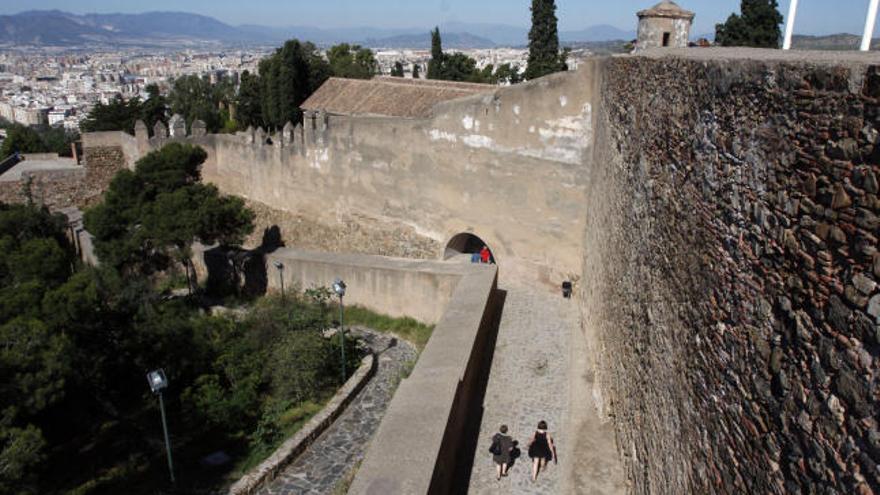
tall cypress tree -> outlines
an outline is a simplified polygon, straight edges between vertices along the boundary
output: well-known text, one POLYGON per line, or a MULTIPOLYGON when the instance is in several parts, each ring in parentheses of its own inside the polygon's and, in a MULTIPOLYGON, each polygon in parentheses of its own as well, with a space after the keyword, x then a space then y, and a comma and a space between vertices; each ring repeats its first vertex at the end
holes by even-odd
POLYGON ((741 0, 741 15, 731 14, 725 23, 716 25, 716 43, 725 46, 744 46, 770 48, 778 48, 781 35, 780 26, 783 20, 783 16, 779 13, 777 0, 741 0))
POLYGON ((526 79, 534 79, 555 72, 567 70, 567 66, 565 62, 565 54, 560 54, 555 0, 532 0, 531 10, 532 14, 532 25, 529 35, 529 54, 527 68, 524 75, 526 79))
POLYGON ((443 68, 445 56, 442 50, 442 43, 438 26, 435 29, 431 31, 431 59, 428 64, 427 75, 427 79, 443 79, 443 68))
POLYGON ((295 39, 288 41, 271 56, 260 61, 259 68, 261 111, 263 123, 270 129, 280 129, 288 122, 296 123, 302 121, 302 113, 299 107, 331 74, 329 63, 321 57, 314 45, 308 42, 302 43, 295 39))

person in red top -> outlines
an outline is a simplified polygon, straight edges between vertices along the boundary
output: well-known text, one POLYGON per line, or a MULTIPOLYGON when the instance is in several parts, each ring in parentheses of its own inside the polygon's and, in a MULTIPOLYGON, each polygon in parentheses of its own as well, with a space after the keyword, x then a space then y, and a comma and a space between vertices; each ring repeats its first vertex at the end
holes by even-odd
POLYGON ((487 246, 484 245, 481 250, 480 253, 480 259, 482 263, 487 263, 487 265, 490 261, 490 252, 487 247, 487 246))

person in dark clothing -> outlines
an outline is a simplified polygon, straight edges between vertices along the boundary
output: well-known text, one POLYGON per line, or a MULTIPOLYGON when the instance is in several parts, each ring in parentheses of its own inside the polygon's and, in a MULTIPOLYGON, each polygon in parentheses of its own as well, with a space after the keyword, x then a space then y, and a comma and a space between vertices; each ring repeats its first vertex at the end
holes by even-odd
POLYGON ((547 430, 547 423, 542 420, 538 424, 537 429, 533 434, 529 441, 528 448, 529 457, 533 459, 532 482, 536 481, 539 471, 545 469, 548 460, 556 461, 556 450, 552 437, 547 430))
POLYGON ((507 435, 508 429, 507 425, 501 425, 499 432, 494 435, 492 439, 492 445, 495 449, 493 453, 493 460, 496 464, 498 481, 503 476, 507 476, 507 472, 511 459, 511 452, 514 447, 514 442, 512 438, 507 435))

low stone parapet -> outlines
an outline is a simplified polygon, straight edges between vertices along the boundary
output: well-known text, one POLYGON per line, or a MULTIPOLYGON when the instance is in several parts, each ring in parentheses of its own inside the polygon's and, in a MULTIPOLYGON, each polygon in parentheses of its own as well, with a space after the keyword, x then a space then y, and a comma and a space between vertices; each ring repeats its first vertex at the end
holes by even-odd
POLYGON ((463 264, 464 271, 441 318, 410 377, 401 383, 372 442, 350 489, 349 494, 397 494, 456 493, 459 489, 461 455, 467 448, 469 422, 482 404, 481 397, 484 390, 501 301, 497 285, 497 271, 494 265, 477 265, 463 264))
POLYGON ((376 358, 372 353, 363 358, 361 365, 358 369, 320 412, 309 420, 296 434, 287 440, 268 458, 234 484, 228 491, 228 495, 250 495, 255 493, 266 483, 274 479, 284 468, 304 451, 339 417, 346 407, 374 374, 377 366, 376 358))

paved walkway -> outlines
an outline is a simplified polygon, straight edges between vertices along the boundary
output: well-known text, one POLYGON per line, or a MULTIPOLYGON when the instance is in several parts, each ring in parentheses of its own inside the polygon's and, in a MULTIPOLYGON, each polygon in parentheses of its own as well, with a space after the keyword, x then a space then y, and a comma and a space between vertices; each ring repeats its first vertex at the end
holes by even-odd
POLYGON ((331 493, 334 487, 355 464, 361 460, 395 390, 406 362, 416 358, 415 348, 407 342, 398 339, 395 346, 389 347, 392 337, 368 330, 354 329, 351 332, 362 338, 373 349, 378 353, 378 366, 376 374, 335 422, 297 459, 277 478, 258 493, 265 494, 294 494, 298 495, 331 493))
POLYGON ((626 493, 612 433, 607 425, 601 424, 592 405, 590 375, 587 368, 576 300, 565 299, 541 285, 517 281, 505 286, 502 278, 501 289, 507 292, 485 398, 481 430, 469 487, 470 494, 541 494, 584 493, 600 495, 626 493), (527 453, 527 443, 539 420, 545 420, 556 442, 559 464, 550 466, 534 483, 530 480, 531 462, 527 453), (510 469, 508 477, 496 480, 495 466, 488 451, 492 436, 502 424, 507 424, 514 439, 520 442, 521 456, 510 469))

